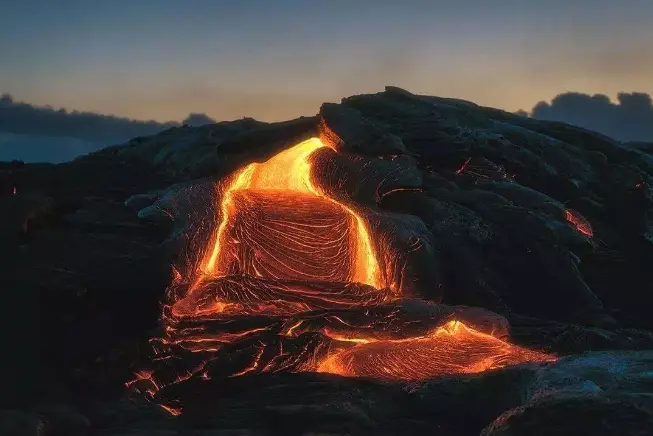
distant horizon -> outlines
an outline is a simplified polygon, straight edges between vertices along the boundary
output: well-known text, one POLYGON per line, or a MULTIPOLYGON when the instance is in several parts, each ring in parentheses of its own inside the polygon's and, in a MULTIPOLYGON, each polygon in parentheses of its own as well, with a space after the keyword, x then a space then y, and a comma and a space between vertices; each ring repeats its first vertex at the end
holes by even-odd
MULTIPOLYGON (((155 120, 140 120, 67 108, 59 108, 48 105, 36 105, 18 100, 6 93, 0 97, 0 161, 17 159, 29 162, 63 162, 110 145, 121 144, 135 137, 153 135, 168 128, 185 124, 197 126, 223 121, 227 122, 235 120, 215 120, 206 114, 193 112, 180 121, 169 121, 162 123, 155 120)), ((555 95, 551 100, 538 102, 528 111, 514 112, 537 119, 559 121, 596 131, 622 141, 653 142, 653 102, 649 93, 618 93, 616 101, 603 94, 591 95, 573 92, 555 95)), ((314 112, 301 115, 312 116, 320 110, 317 104, 314 112)))
MULTIPOLYGON (((47 102, 40 102, 24 100, 9 92, 3 92, 0 89, 0 96, 10 96, 15 103, 27 104, 36 108, 49 109, 57 111, 63 110, 69 113, 88 113, 140 122, 155 122, 160 124, 177 123, 182 124, 184 116, 180 119, 165 118, 131 117, 123 113, 100 112, 89 109, 58 105, 47 102)), ((283 121, 304 116, 313 116, 317 114, 322 103, 332 102, 333 103, 339 103, 341 99, 355 95, 366 94, 372 94, 378 92, 383 92, 385 87, 382 87, 376 91, 358 93, 345 95, 316 103, 314 112, 299 113, 294 116, 283 118, 274 118, 268 119, 262 118, 258 118, 245 114, 243 116, 221 119, 217 118, 209 112, 203 113, 217 122, 228 122, 238 120, 244 118, 253 118, 259 121, 268 122, 276 122, 283 121)), ((485 105, 473 100, 465 99, 461 97, 452 95, 440 95, 420 93, 399 85, 389 84, 388 86, 394 86, 418 95, 426 95, 444 98, 458 99, 468 101, 482 106, 491 107, 509 112, 513 112, 524 111, 530 114, 530 110, 521 107, 515 110, 510 110, 503 107, 485 105)), ((284 102, 283 98, 279 97, 278 103, 281 107, 284 102)), ((199 112, 193 110, 190 107, 187 115, 199 112)), ((548 103, 555 98, 555 95, 547 100, 541 100, 548 103)), ((611 101, 615 99, 618 93, 610 96, 611 101)), ((575 93, 576 91, 570 90, 565 92, 575 93)), ((533 103, 531 110, 538 102, 533 103)))
MULTIPOLYGON (((376 91, 344 95, 337 99, 325 100, 317 104, 314 112, 301 113, 289 118, 269 119, 257 118, 246 114, 240 117, 223 119, 217 118, 210 113, 204 113, 190 109, 187 114, 179 119, 162 119, 142 117, 133 118, 124 114, 116 113, 98 112, 82 108, 76 108, 57 105, 46 102, 37 102, 24 100, 9 92, 0 91, 0 97, 10 97, 16 104, 26 104, 39 109, 46 109, 71 113, 90 114, 145 123, 151 122, 161 124, 184 124, 184 119, 192 115, 204 115, 212 119, 214 123, 235 121, 245 118, 252 118, 264 122, 277 122, 284 121, 305 116, 309 117, 318 114, 321 104, 329 102, 338 103, 344 98, 356 95, 371 94, 384 91, 385 86, 376 91)), ((514 110, 499 106, 486 105, 476 101, 452 95, 441 95, 420 93, 405 87, 393 84, 389 86, 397 87, 418 95, 464 100, 482 106, 497 109, 512 113, 520 113, 531 116, 538 105, 545 104, 550 104, 562 95, 581 95, 589 97, 607 97, 611 104, 617 104, 620 94, 629 94, 652 95, 644 91, 638 90, 627 90, 617 91, 612 95, 600 92, 586 93, 575 90, 565 90, 546 99, 535 101, 528 107, 520 107, 514 110)), ((281 106, 284 100, 279 100, 281 106)))

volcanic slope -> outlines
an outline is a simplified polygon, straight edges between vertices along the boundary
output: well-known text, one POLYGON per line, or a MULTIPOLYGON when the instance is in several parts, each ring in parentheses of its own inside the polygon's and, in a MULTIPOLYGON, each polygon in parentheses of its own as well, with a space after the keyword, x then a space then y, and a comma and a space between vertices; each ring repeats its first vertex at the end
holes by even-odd
MULTIPOLYGON (((90 425, 101 434, 195 432, 223 429, 258 434, 334 433, 339 434, 479 434, 533 434, 532 430, 592 434, 646 434, 653 417, 645 392, 653 345, 649 312, 653 254, 650 218, 653 165, 650 155, 598 134, 564 124, 533 120, 460 100, 415 95, 394 87, 381 93, 347 98, 340 104, 324 104, 317 116, 272 125, 247 119, 196 128, 176 128, 61 165, 2 167, 4 216, 3 235, 6 239, 4 289, 16 289, 23 299, 37 292, 42 306, 40 343, 48 371, 34 371, 17 362, 12 379, 23 380, 16 392, 26 393, 39 377, 52 377, 67 386, 65 395, 50 383, 38 382, 39 389, 49 389, 48 397, 71 405, 2 416, 12 422, 44 422, 56 432, 66 425, 90 425), (254 163, 261 166, 285 151, 314 137, 323 145, 310 153, 312 192, 282 189, 233 191, 234 219, 223 230, 224 241, 243 241, 242 246, 227 244, 220 271, 209 266, 218 232, 224 195, 238 173, 254 163), (368 234, 378 273, 362 274, 356 265, 366 248, 359 238, 361 222, 368 234), (138 407, 118 398, 124 383, 145 394, 134 397, 138 407), (311 218, 322 225, 305 238, 298 230, 311 218)), ((21 313, 21 325, 29 324, 30 313, 21 313)), ((28 353, 15 353, 14 360, 29 359, 28 353)))

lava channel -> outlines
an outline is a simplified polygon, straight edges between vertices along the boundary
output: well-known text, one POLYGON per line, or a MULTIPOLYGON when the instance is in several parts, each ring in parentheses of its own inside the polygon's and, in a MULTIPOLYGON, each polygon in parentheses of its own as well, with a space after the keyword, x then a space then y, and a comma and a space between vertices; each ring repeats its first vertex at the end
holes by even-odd
MULTIPOLYGON (((327 273, 320 272, 319 261, 311 266, 302 264, 307 258, 315 255, 316 243, 310 240, 319 235, 326 247, 319 247, 320 252, 329 251, 329 245, 335 244, 340 252, 351 264, 346 267, 340 277, 344 281, 363 283, 378 288, 383 287, 378 264, 372 248, 371 238, 363 219, 352 209, 322 194, 311 180, 311 166, 309 159, 313 152, 326 146, 317 138, 311 138, 278 154, 263 164, 252 163, 235 175, 234 181, 224 194, 221 206, 222 215, 214 246, 203 270, 208 276, 225 275, 233 271, 233 255, 228 248, 248 242, 229 238, 227 229, 239 212, 237 194, 245 191, 246 198, 239 203, 247 209, 240 214, 243 220, 261 218, 261 212, 269 212, 276 206, 276 219, 286 210, 286 217, 275 223, 275 217, 268 221, 270 233, 258 233, 258 238, 269 241, 277 237, 277 247, 284 243, 304 254, 303 258, 287 259, 286 272, 295 272, 295 279, 303 279, 307 275, 315 275, 335 279, 327 273), (260 207, 259 213, 246 217, 256 206, 260 207), (286 218, 298 214, 301 222, 286 218), (344 238, 340 230, 348 223, 344 238), (293 233, 292 240, 281 239, 293 233), (289 213, 288 207, 295 209, 289 213)), ((254 260, 261 257, 239 260, 242 267, 239 272, 245 274, 253 271, 259 276, 254 260)), ((326 264, 332 267, 347 260, 332 258, 326 264)), ((254 244, 255 255, 266 256, 263 250, 257 250, 254 244)), ((282 257, 284 253, 267 253, 273 257, 282 257)), ((251 242, 254 235, 240 234, 251 242)), ((271 278, 280 278, 272 274, 271 278)))
MULTIPOLYGON (((221 193, 220 216, 215 238, 205 257, 198 280, 188 291, 186 298, 203 288, 201 284, 227 276, 248 276, 279 280, 291 280, 319 282, 361 283, 377 289, 383 288, 384 281, 373 249, 370 234, 363 218, 351 208, 321 193, 312 181, 310 157, 315 151, 326 146, 317 138, 311 138, 279 153, 264 163, 253 163, 235 173, 227 189, 221 193)), ((214 306, 218 312, 225 307, 238 307, 239 301, 215 301, 214 306)), ((175 303, 177 313, 188 313, 188 303, 182 299, 175 303)), ((307 306, 298 306, 305 311, 307 306)))

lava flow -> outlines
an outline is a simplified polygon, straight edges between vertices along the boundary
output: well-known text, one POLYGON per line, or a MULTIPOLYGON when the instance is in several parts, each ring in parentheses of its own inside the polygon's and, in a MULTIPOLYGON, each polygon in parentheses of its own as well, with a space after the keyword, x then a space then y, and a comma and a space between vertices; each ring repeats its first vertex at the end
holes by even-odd
MULTIPOLYGON (((352 209, 322 194, 312 182, 310 156, 317 150, 326 146, 317 138, 311 138, 278 154, 264 163, 252 163, 234 174, 228 187, 222 194, 219 223, 212 246, 207 252, 198 278, 185 297, 174 304, 173 311, 176 315, 200 315, 195 305, 188 303, 200 289, 207 290, 206 283, 227 276, 248 276, 279 280, 340 283, 362 283, 377 289, 383 288, 382 275, 372 247, 370 235, 363 218, 352 209)), ((213 287, 211 307, 217 312, 223 312, 225 308, 240 309, 244 298, 227 299, 228 289, 213 287)), ((312 307, 299 304, 298 309, 307 310, 312 307)), ((200 312, 206 316, 208 305, 200 312)), ((262 304, 259 310, 266 311, 262 304)))
POLYGON ((202 316, 222 312, 286 314, 327 307, 334 297, 314 288, 303 293, 305 299, 283 298, 278 294, 284 290, 302 296, 301 285, 284 284, 275 288, 262 283, 264 290, 243 288, 240 284, 219 279, 226 277, 254 277, 279 281, 293 281, 317 283, 360 283, 376 289, 383 288, 382 275, 373 250, 369 232, 363 219, 353 209, 322 194, 312 181, 310 157, 317 150, 326 146, 317 138, 311 138, 278 154, 264 163, 252 163, 234 174, 227 188, 221 195, 219 224, 212 244, 206 255, 198 278, 183 298, 173 304, 172 313, 177 316, 202 316), (323 304, 306 304, 321 299, 323 304))
POLYGON ((565 209, 565 217, 567 221, 575 227, 578 231, 584 235, 589 237, 593 237, 593 230, 591 225, 588 220, 583 217, 580 213, 572 209, 565 209))
MULTIPOLYGON (((218 193, 219 209, 215 231, 198 270, 190 272, 185 281, 178 275, 169 294, 172 299, 163 314, 165 335, 152 341, 155 349, 154 369, 140 372, 129 385, 154 398, 171 385, 178 385, 192 378, 207 381, 263 372, 292 371, 328 372, 345 376, 368 377, 385 380, 417 380, 444 374, 477 372, 523 362, 554 360, 552 356, 513 345, 504 340, 507 332, 500 316, 479 309, 450 307, 401 295, 401 290, 388 285, 399 274, 403 279, 409 269, 403 260, 392 267, 386 265, 403 254, 386 242, 392 238, 379 234, 365 209, 329 196, 312 172, 317 151, 338 155, 317 138, 312 138, 279 153, 265 162, 250 164, 233 174, 218 193)), ((179 403, 165 405, 167 410, 180 413, 179 403)))
POLYGON ((551 356, 510 344, 502 340, 469 327, 460 321, 453 320, 424 336, 405 339, 385 340, 375 340, 359 338, 355 347, 334 353, 322 362, 317 371, 333 373, 345 376, 361 376, 379 379, 413 381, 441 375, 459 373, 474 373, 530 361, 550 361, 554 360, 551 356))

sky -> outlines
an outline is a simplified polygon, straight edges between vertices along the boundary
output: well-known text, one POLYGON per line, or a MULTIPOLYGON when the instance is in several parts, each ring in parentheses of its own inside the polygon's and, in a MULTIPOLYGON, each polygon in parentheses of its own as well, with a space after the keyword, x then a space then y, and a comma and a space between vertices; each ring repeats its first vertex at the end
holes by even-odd
POLYGON ((205 113, 218 121, 248 117, 271 121, 315 114, 323 101, 337 101, 348 95, 381 91, 385 85, 396 85, 417 93, 460 98, 512 111, 527 109, 567 91, 591 94, 600 93, 615 99, 619 92, 653 93, 653 0, 332 0, 319 2, 310 0, 56 0, 0 0, 0 90, 21 101, 145 120, 181 120, 191 112, 205 113))

